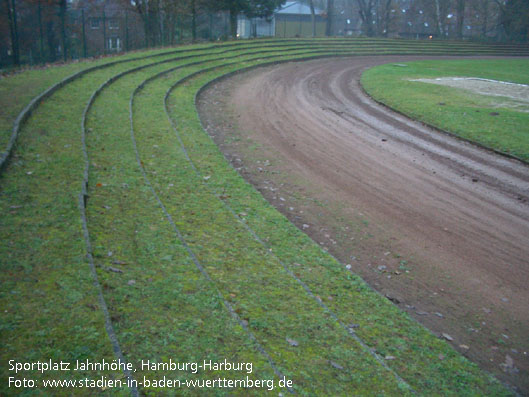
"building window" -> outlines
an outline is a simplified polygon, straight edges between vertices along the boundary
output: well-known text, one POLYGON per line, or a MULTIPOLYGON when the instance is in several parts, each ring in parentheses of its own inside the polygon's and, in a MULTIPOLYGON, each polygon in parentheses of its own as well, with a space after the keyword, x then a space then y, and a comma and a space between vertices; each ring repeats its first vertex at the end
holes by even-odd
POLYGON ((110 18, 108 24, 109 22, 109 29, 119 29, 119 24, 118 19, 114 18, 110 18))
POLYGON ((90 21, 90 25, 91 29, 99 29, 100 27, 100 22, 99 18, 91 18, 90 21))
POLYGON ((108 41, 108 46, 109 50, 116 51, 120 51, 121 49, 121 42, 120 38, 114 37, 116 38, 109 38, 108 41))

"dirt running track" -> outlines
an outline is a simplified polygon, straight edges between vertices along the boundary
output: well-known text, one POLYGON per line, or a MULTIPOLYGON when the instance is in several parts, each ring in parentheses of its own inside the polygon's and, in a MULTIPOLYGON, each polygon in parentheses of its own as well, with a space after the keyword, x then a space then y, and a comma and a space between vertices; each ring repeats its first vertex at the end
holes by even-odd
POLYGON ((529 392, 529 166, 479 148, 414 122, 375 103, 364 94, 359 82, 362 71, 376 64, 407 61, 410 57, 359 57, 294 63, 260 69, 217 84, 199 100, 202 121, 236 167, 291 219, 354 271, 360 274, 373 286, 438 334, 445 332, 452 336, 454 347, 525 394, 529 392), (246 142, 258 142, 259 155, 271 160, 270 173, 252 167, 251 150, 243 147, 246 142), (295 200, 296 192, 316 197, 324 206, 305 205, 295 200), (370 225, 364 233, 344 226, 359 219, 370 225), (230 129, 244 138, 240 144, 230 144, 230 129), (350 230, 349 239, 340 235, 350 230), (354 241, 350 252, 346 242, 354 241))

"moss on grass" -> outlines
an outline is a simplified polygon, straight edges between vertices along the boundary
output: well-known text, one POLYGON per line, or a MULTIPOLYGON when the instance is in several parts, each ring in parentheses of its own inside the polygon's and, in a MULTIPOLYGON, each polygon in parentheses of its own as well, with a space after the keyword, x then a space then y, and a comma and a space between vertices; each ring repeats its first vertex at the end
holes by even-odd
MULTIPOLYGON (((410 391, 391 371, 379 364, 367 350, 374 349, 379 356, 395 356, 386 364, 421 394, 509 394, 495 381, 367 287, 286 220, 236 174, 201 127, 193 104, 197 89, 216 76, 265 62, 331 55, 467 51, 491 51, 491 47, 384 40, 321 40, 241 42, 231 47, 208 49, 208 45, 183 48, 179 55, 193 58, 169 61, 175 54, 127 62, 89 73, 56 92, 39 107, 22 130, 16 151, 0 180, 0 228, 1 336, 4 343, 0 359, 4 362, 12 358, 20 361, 89 359, 95 361, 112 360, 113 355, 87 262, 77 202, 83 173, 80 127, 82 111, 92 92, 112 75, 165 59, 169 62, 151 66, 121 77, 103 91, 88 114, 87 144, 90 161, 89 194, 87 206, 88 224, 98 274, 114 328, 126 358, 137 367, 136 377, 213 378, 223 373, 174 373, 141 368, 140 360, 192 362, 206 359, 254 362, 252 377, 278 380, 268 361, 225 307, 221 297, 226 299, 301 395, 406 394, 410 391), (200 273, 146 184, 137 163, 129 131, 129 98, 134 89, 146 79, 177 66, 181 67, 150 82, 134 102, 134 124, 140 157, 153 186, 187 243, 211 277, 212 283, 200 273), (163 97, 168 86, 197 71, 201 73, 175 89, 170 98, 171 112, 188 152, 200 172, 197 176, 181 149, 164 111, 163 97), (309 287, 344 324, 360 324, 356 332, 369 348, 363 347, 283 268, 283 264, 309 287), (267 243, 266 247, 259 243, 225 204, 229 205, 267 243)), ((24 75, 29 83, 40 72, 31 70, 0 84, 1 99, 6 105, 3 132, 28 99, 47 84, 84 66, 80 64, 42 72, 43 85, 24 92, 24 75), (13 91, 15 101, 6 98, 13 91)), ((252 390, 215 390, 215 394, 246 394, 252 390)), ((55 376, 31 373, 36 380, 55 376)), ((146 395, 162 391, 144 387, 146 395)), ((182 390, 184 394, 197 394, 197 389, 182 390)), ((121 373, 101 373, 119 379, 121 373)), ((2 365, 2 376, 7 379, 8 369, 2 365)), ((101 375, 78 373, 76 377, 101 375)))

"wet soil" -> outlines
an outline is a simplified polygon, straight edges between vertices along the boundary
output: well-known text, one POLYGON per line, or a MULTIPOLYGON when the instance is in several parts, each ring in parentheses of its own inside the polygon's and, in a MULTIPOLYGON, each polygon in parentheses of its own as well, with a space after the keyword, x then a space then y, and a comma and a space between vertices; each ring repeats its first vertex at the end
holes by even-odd
POLYGON ((198 98, 199 113, 206 129, 236 169, 297 226, 382 294, 438 335, 450 334, 454 348, 523 394, 529 393, 529 166, 480 148, 408 119, 376 103, 365 95, 359 82, 362 71, 377 64, 425 58, 411 57, 355 57, 292 63, 262 68, 226 79, 212 86, 198 98))
POLYGON ((446 86, 466 91, 475 94, 487 97, 490 102, 490 106, 497 107, 512 108, 525 112, 529 111, 529 85, 512 83, 508 82, 483 79, 479 78, 459 77, 440 77, 442 78, 429 79, 423 78, 410 80, 413 81, 446 86))

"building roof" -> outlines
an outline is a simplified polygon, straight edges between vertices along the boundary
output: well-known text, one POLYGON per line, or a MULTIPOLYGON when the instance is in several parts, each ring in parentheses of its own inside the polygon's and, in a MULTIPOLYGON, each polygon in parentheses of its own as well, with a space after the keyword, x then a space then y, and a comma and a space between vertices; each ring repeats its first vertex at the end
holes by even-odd
MULTIPOLYGON (((288 14, 301 15, 311 15, 311 11, 309 6, 298 1, 287 1, 284 6, 275 13, 284 15, 288 14)), ((315 7, 315 14, 317 15, 322 14, 323 11, 315 7)))

